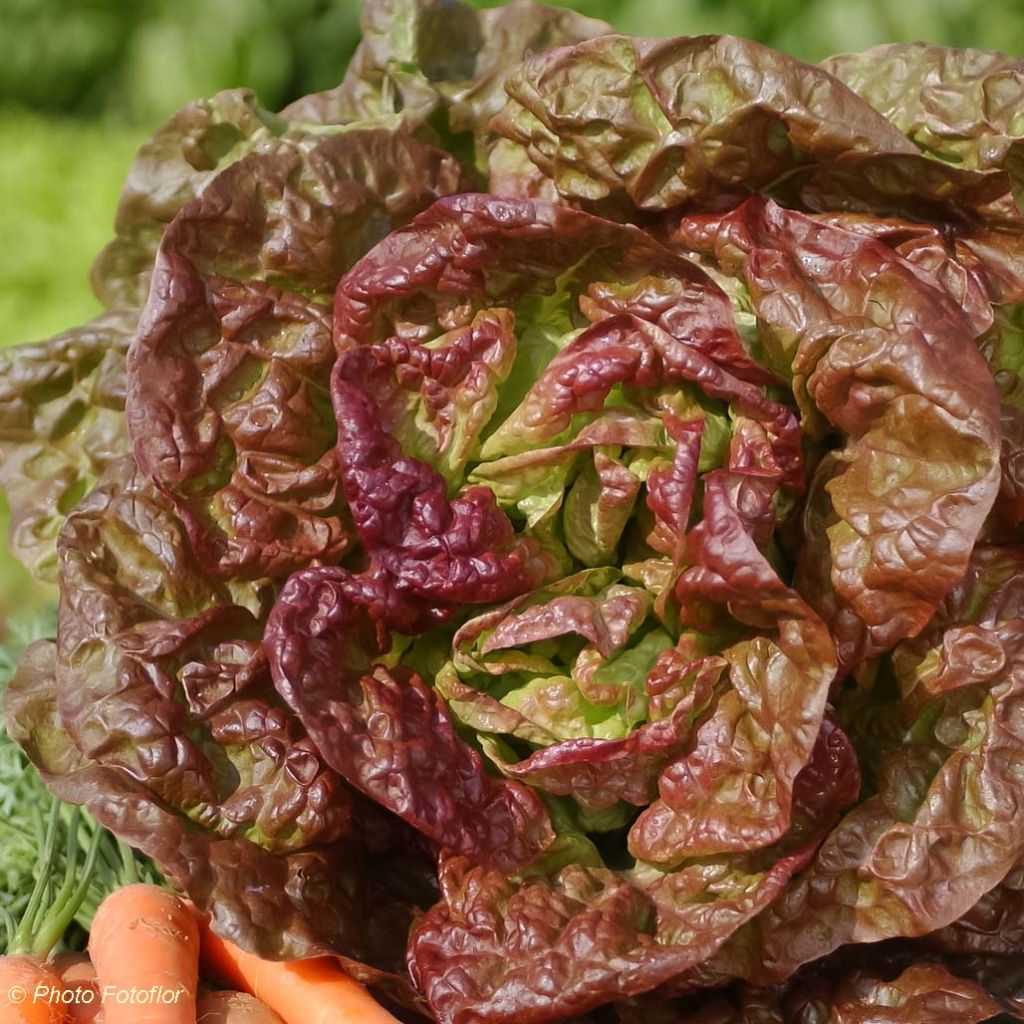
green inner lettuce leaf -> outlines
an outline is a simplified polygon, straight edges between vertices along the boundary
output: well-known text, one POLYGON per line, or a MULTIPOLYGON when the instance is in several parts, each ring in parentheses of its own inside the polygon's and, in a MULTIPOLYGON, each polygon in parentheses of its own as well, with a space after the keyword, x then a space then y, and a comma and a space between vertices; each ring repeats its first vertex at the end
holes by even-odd
POLYGON ((53 791, 147 854, 234 942, 272 959, 332 955, 406 1019, 453 1024, 645 1024, 771 1021, 976 1021, 1024 1007, 1021 666, 1024 629, 1024 392, 1021 387, 1024 221, 1018 199, 1018 62, 998 55, 902 44, 810 65, 729 35, 655 41, 612 34, 602 23, 526 0, 482 10, 443 0, 366 0, 362 43, 339 86, 270 114, 243 90, 188 105, 156 133, 130 168, 112 241, 96 260, 92 282, 108 312, 47 342, 6 352, 0 389, 0 479, 14 508, 13 550, 61 592, 56 636, 28 649, 4 698, 7 727, 53 791))

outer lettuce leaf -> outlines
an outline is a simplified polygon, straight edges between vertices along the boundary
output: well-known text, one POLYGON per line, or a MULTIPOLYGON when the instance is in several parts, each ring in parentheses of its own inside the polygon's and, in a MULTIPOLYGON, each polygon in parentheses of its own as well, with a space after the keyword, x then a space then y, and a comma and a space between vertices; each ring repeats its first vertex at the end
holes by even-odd
POLYGON ((450 122, 453 132, 471 131, 488 141, 489 121, 506 103, 505 80, 526 56, 603 35, 611 31, 611 26, 601 20, 583 16, 575 11, 526 0, 514 0, 510 3, 477 11, 479 41, 474 53, 473 73, 470 80, 441 87, 450 105, 450 122))
POLYGON ((842 54, 828 58, 820 65, 867 101, 922 151, 944 162, 971 169, 1006 169, 1016 181, 1021 172, 1021 145, 1024 135, 1018 112, 1024 93, 1022 81, 1023 60, 997 52, 974 49, 954 49, 919 42, 884 44, 860 53, 842 54))
POLYGON ((362 38, 339 86, 301 98, 283 110, 283 115, 316 124, 341 124, 400 112, 411 128, 419 125, 436 110, 440 99, 430 80, 433 73, 443 80, 452 72, 459 73, 471 61, 474 45, 479 45, 473 12, 463 4, 426 0, 374 0, 361 6, 360 26, 362 38), (441 34, 446 21, 447 34, 441 34))
MULTIPOLYGON (((1001 455, 1002 479, 999 496, 984 535, 987 541, 1010 542, 1018 539, 1018 528, 1024 519, 1024 473, 1021 451, 1024 446, 1024 343, 1020 324, 1021 306, 1013 305, 993 310, 986 292, 984 262, 964 254, 941 229, 906 221, 861 214, 818 214, 814 218, 841 228, 868 235, 882 241, 919 270, 927 273, 949 294, 968 316, 973 333, 979 336, 979 344, 993 374, 1001 398, 1002 446, 1001 455)), ((947 55, 952 60, 958 51, 949 51, 947 55)))
POLYGON ((67 518, 61 540, 61 599, 57 645, 43 643, 30 650, 4 700, 8 726, 61 799, 86 805, 101 823, 156 860, 162 871, 212 916, 218 932, 267 957, 292 957, 336 952, 353 973, 412 1006, 417 1001, 399 972, 405 933, 415 910, 434 899, 430 856, 411 831, 360 799, 332 772, 274 690, 260 640, 259 610, 265 599, 256 588, 238 586, 233 594, 200 570, 172 510, 124 459, 113 465, 86 501, 67 518))
POLYGON ((999 885, 985 893, 969 911, 953 923, 929 935, 926 940, 928 945, 945 953, 1018 957, 1024 952, 1024 867, 1017 864, 999 885))
POLYGON ((394 823, 377 819, 371 807, 360 807, 356 826, 362 841, 344 840, 274 855, 247 839, 221 838, 191 824, 128 772, 88 760, 76 749, 56 714, 55 649, 50 642, 41 642, 26 652, 5 695, 6 722, 10 735, 20 743, 51 790, 64 801, 85 806, 102 825, 156 861, 167 878, 182 889, 195 904, 210 914, 215 931, 263 957, 289 959, 321 955, 335 956, 347 972, 394 1002, 419 1010, 423 1005, 402 971, 405 933, 417 909, 435 899, 436 887, 430 858, 416 846, 415 835, 398 832, 394 823))
POLYGON ((665 876, 653 871, 639 873, 635 881, 605 869, 570 865, 550 879, 527 880, 520 884, 498 872, 489 872, 460 858, 441 863, 442 902, 417 923, 410 945, 410 968, 415 983, 425 994, 437 1018, 453 1024, 512 1021, 522 1024, 562 1020, 615 998, 644 991, 706 957, 743 919, 772 897, 797 862, 798 855, 761 872, 746 865, 706 864, 665 876))
POLYGON ((197 197, 218 172, 249 153, 271 144, 291 127, 288 123, 257 106, 254 92, 238 89, 221 92, 209 99, 191 102, 175 114, 139 149, 122 191, 115 220, 115 237, 98 255, 92 270, 93 289, 104 306, 143 306, 148 292, 153 263, 163 231, 182 207, 197 197))
POLYGON ((875 748, 872 769, 880 790, 852 810, 823 844, 814 863, 763 916, 707 967, 711 975, 739 974, 757 981, 775 981, 844 943, 922 935, 951 925, 1005 878, 1024 853, 1024 832, 1018 811, 1017 783, 1024 753, 1016 726, 1024 668, 1022 604, 1024 562, 1018 549, 978 548, 964 582, 954 589, 925 633, 897 650, 893 669, 904 700, 891 697, 872 733, 875 748))
MULTIPOLYGON (((878 46, 859 54, 844 54, 827 59, 821 65, 847 85, 898 128, 925 155, 960 169, 1003 172, 1018 206, 1024 196, 1024 170, 1021 128, 1019 114, 1023 63, 1019 58, 977 49, 953 49, 921 43, 900 43, 878 46)), ((964 262, 982 261, 986 277, 995 282, 994 294, 1021 291, 1020 239, 993 234, 980 245, 967 240, 957 247, 964 262)))
POLYGON ((128 417, 138 463, 177 503, 203 564, 225 577, 282 576, 316 558, 336 560, 350 544, 333 451, 336 429, 329 407, 328 380, 334 359, 327 309, 320 305, 345 270, 380 237, 440 196, 458 189, 461 175, 454 159, 403 134, 376 129, 355 129, 326 137, 284 138, 224 170, 176 219, 163 238, 154 273, 154 283, 129 360, 128 417))
POLYGON ((893 980, 855 974, 844 979, 834 992, 831 1019, 838 1024, 938 1024, 953 1020, 962 1021, 966 1024, 977 1024, 1000 1012, 1002 1006, 975 983, 956 977, 939 965, 927 963, 909 967, 893 980))
POLYGON ((0 399, 11 413, 11 431, 0 440, 8 452, 5 462, 10 471, 4 486, 13 493, 15 548, 34 572, 49 580, 55 576, 55 541, 63 515, 86 493, 105 464, 125 452, 123 356, 149 289, 155 255, 164 230, 181 208, 194 199, 218 173, 250 152, 275 148, 281 137, 298 138, 306 131, 259 108, 250 90, 232 90, 186 105, 141 147, 124 186, 115 223, 116 238, 97 256, 92 275, 94 291, 112 313, 52 339, 48 353, 40 346, 27 347, 3 357, 10 360, 7 395, 0 399), (51 435, 46 466, 42 468, 41 451, 27 448, 32 430, 51 435), (53 478, 48 484, 39 480, 40 471, 53 478), (41 374, 49 376, 51 384, 43 386, 41 374), (16 393, 31 387, 31 396, 16 393), (92 406, 92 411, 83 414, 83 404, 92 406), (68 379, 70 391, 59 382, 68 379))
POLYGON ((283 140, 300 141, 318 131, 315 125, 364 121, 363 127, 400 128, 403 118, 388 115, 382 108, 365 111, 365 115, 325 118, 319 115, 313 96, 303 117, 303 102, 278 115, 260 107, 252 90, 233 89, 185 105, 151 136, 136 155, 121 193, 115 221, 115 238, 99 253, 92 269, 92 284, 97 296, 106 307, 143 305, 148 294, 155 257, 163 232, 181 209, 198 197, 219 173, 250 154, 274 152, 283 140))
MULTIPOLYGON (((950 1021, 979 1024, 999 1013, 1004 1006, 976 982, 958 977, 938 962, 914 963, 895 974, 879 955, 880 965, 861 966, 844 963, 842 959, 824 961, 820 968, 785 985, 765 990, 742 985, 725 994, 711 994, 695 1007, 691 1004, 672 1018, 675 1024, 782 1024, 811 1021, 822 1024, 943 1024, 950 1021)), ((624 1024, 656 1024, 656 1008, 647 1016, 642 1010, 622 1017, 624 1024)))
POLYGON ((574 12, 525 0, 521 0, 482 11, 453 0, 366 0, 361 9, 362 40, 349 65, 342 83, 336 88, 302 98, 285 109, 284 116, 326 125, 395 115, 413 130, 427 121, 458 149, 457 136, 470 132, 478 140, 477 160, 485 161, 487 120, 505 104, 504 80, 525 54, 587 39, 611 30, 605 23, 574 12))
POLYGON ((997 311, 992 327, 980 340, 981 349, 993 374, 1001 399, 1002 444, 1001 455, 1002 483, 987 538, 997 542, 1021 542, 1021 526, 1024 521, 1024 330, 1021 323, 1024 307, 1013 305, 997 311))
POLYGON ((830 623, 844 668, 880 653, 919 631, 966 569, 967 559, 999 489, 999 426, 997 401, 991 377, 974 345, 969 322, 946 293, 879 242, 790 213, 763 199, 751 199, 728 214, 683 218, 676 235, 688 245, 714 255, 724 269, 744 277, 763 329, 778 356, 792 361, 795 392, 804 412, 804 424, 814 433, 819 416, 846 437, 845 449, 828 454, 820 463, 804 515, 805 536, 795 586, 830 623), (840 261, 853 271, 837 281, 833 269, 840 261))
POLYGON ((749 41, 723 35, 660 40, 608 36, 530 57, 508 81, 509 105, 493 120, 493 126, 549 179, 562 197, 600 211, 631 219, 637 210, 661 210, 760 191, 807 210, 868 212, 936 223, 952 232, 961 261, 980 266, 990 295, 1002 302, 1024 298, 1024 278, 1019 269, 1024 248, 1024 222, 1010 175, 1004 170, 953 166, 922 153, 898 128, 832 75, 749 41))
POLYGON ((5 490, 11 507, 11 550, 37 576, 53 583, 57 576, 56 539, 65 515, 88 492, 107 466, 127 453, 129 445, 124 419, 125 383, 124 358, 138 315, 119 309, 41 343, 0 351, 0 485, 5 490))
POLYGON ((112 467, 110 478, 67 518, 60 540, 62 597, 58 625, 58 713, 84 757, 121 769, 214 835, 250 838, 274 852, 335 838, 346 829, 349 813, 346 791, 276 698, 260 643, 259 592, 242 593, 250 607, 236 603, 226 589, 206 576, 197 565, 181 526, 167 507, 135 474, 128 459, 112 467))
POLYGON ((884 150, 912 154, 915 148, 881 116, 826 73, 756 43, 726 35, 662 40, 609 36, 529 57, 506 84, 511 101, 493 123, 497 132, 526 147, 530 158, 553 180, 560 194, 577 201, 643 209, 665 209, 706 196, 759 190, 795 167, 825 165, 848 153, 884 150))
POLYGON ((983 335, 992 325, 995 315, 986 287, 986 276, 983 263, 976 258, 966 259, 943 226, 924 224, 893 217, 884 217, 863 213, 818 213, 812 215, 814 219, 842 229, 867 235, 883 242, 919 271, 926 274, 951 297, 967 316, 974 335, 983 335))

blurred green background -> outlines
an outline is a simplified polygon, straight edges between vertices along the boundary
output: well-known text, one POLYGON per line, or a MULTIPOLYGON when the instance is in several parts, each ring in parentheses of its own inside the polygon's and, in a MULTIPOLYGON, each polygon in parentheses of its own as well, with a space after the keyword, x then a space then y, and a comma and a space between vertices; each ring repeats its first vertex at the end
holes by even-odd
MULTIPOLYGON (((256 89, 264 106, 277 109, 299 95, 335 85, 358 38, 358 0, 0 0, 0 39, 6 42, 0 66, 0 345, 44 338, 91 316, 99 309, 87 285, 91 257, 107 240, 121 182, 135 149, 153 128, 188 100, 240 84, 256 89)), ((887 41, 916 39, 1024 53, 1024 11, 1019 0, 854 0, 577 0, 564 5, 607 20, 623 31, 656 36, 725 32, 749 36, 809 61, 887 41)), ((0 627, 13 611, 34 607, 49 597, 4 551, 0 556, 0 627)))

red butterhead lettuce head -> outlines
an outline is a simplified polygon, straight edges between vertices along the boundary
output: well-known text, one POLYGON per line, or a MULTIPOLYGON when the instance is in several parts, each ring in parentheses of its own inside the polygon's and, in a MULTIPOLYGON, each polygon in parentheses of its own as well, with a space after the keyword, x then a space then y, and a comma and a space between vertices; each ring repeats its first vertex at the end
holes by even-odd
POLYGON ((269 114, 242 91, 187 106, 140 151, 93 281, 109 312, 49 342, 9 352, 0 396, 1 481, 12 496, 15 550, 61 586, 57 638, 31 647, 5 697, 8 725, 54 791, 148 854, 234 941, 271 958, 332 954, 406 1014, 452 1024, 982 1020, 1023 1003, 1022 946, 1024 598, 1023 246, 1016 108, 1022 66, 1004 56, 902 44, 811 65, 727 35, 657 41, 610 34, 604 24, 523 0, 485 11, 428 0, 368 3, 362 43, 340 86, 269 114))

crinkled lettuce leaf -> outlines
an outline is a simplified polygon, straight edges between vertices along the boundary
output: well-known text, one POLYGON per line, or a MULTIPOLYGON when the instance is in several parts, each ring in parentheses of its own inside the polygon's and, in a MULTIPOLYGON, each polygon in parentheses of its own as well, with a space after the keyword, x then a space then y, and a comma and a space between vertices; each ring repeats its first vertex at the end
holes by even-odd
POLYGON ((798 594, 784 585, 757 547, 743 516, 748 504, 735 500, 743 483, 731 479, 727 471, 715 471, 705 482, 704 520, 688 535, 689 565, 675 584, 685 618, 697 619, 691 607, 711 603, 725 605, 738 624, 758 629, 755 635, 724 648, 719 656, 727 666, 729 685, 695 735, 692 747, 665 768, 658 780, 658 797, 641 814, 630 831, 630 851, 644 860, 669 866, 683 858, 758 848, 777 840, 789 828, 794 782, 809 759, 819 732, 836 666, 834 647, 825 625, 798 594))
MULTIPOLYGON (((680 1024, 786 1024, 793 1021, 820 1021, 824 1024, 941 1024, 955 1020, 970 1024, 982 1024, 1006 1007, 976 981, 956 975, 939 962, 923 961, 903 966, 904 958, 877 955, 865 964, 847 956, 827 959, 816 969, 795 977, 785 985, 761 989, 744 985, 696 999, 680 1000, 674 1021, 680 1024)), ((622 1014, 623 1024, 651 1024, 667 1018, 658 1016, 658 1007, 642 1005, 632 1006, 622 1014)))
POLYGON ((60 539, 61 600, 58 623, 57 712, 82 756, 124 771, 214 835, 248 838, 274 852, 334 838, 346 830, 349 813, 345 791, 283 707, 271 683, 261 639, 260 612, 265 599, 255 587, 242 587, 234 594, 201 571, 182 525, 161 498, 125 460, 113 466, 106 481, 67 517, 60 539))
POLYGON ((37 577, 55 583, 57 575, 56 541, 64 518, 91 489, 106 467, 129 452, 129 442, 124 417, 125 390, 125 356, 139 314, 123 309, 105 313, 86 324, 45 341, 0 351, 0 481, 11 507, 10 549, 37 577))
POLYGON ((200 194, 207 183, 230 164, 278 138, 290 128, 289 123, 259 107, 252 90, 225 90, 209 99, 195 100, 176 113, 141 147, 130 168, 120 198, 115 220, 115 238, 99 253, 92 269, 93 289, 104 306, 142 307, 148 293, 154 260, 162 234, 179 210, 200 194))
POLYGON ((822 845, 813 864, 789 886, 779 899, 709 965, 709 970, 773 983, 845 943, 924 935, 951 926, 1008 876, 1024 852, 1024 836, 1017 808, 1018 779, 1024 751, 1015 725, 1024 663, 1021 651, 1024 562, 1018 548, 978 547, 963 582, 952 591, 925 632, 895 649, 889 669, 861 685, 871 687, 867 695, 855 692, 844 701, 853 722, 867 726, 861 761, 877 789, 847 814, 822 845), (865 704, 877 706, 870 724, 862 718, 865 704))
POLYGON ((445 848, 508 872, 534 861, 553 839, 548 814, 536 794, 524 785, 487 776, 479 755, 458 737, 442 700, 405 666, 389 668, 374 659, 389 649, 388 627, 413 631, 404 597, 391 588, 386 578, 354 575, 323 567, 296 574, 282 591, 269 621, 265 642, 276 687, 295 711, 326 761, 354 786, 445 848))
POLYGON ((332 771, 274 688, 260 638, 267 596, 253 585, 226 586, 203 572, 170 505, 126 459, 112 465, 88 498, 69 515, 61 535, 61 602, 56 643, 43 642, 30 650, 4 698, 8 726, 59 798, 86 806, 105 827, 152 857, 167 876, 212 915, 218 931, 264 956, 285 957, 338 953, 353 973, 412 1006, 417 999, 399 973, 406 929, 415 911, 433 899, 431 854, 404 825, 362 800, 332 771))
MULTIPOLYGON (((959 259, 978 268, 991 296, 1002 303, 1024 298, 1024 222, 1011 173, 996 158, 970 166, 949 162, 918 144, 885 116, 889 104, 881 102, 882 113, 828 71, 801 62, 756 43, 725 35, 659 40, 612 35, 534 55, 508 81, 509 103, 491 123, 519 155, 503 154, 506 164, 530 163, 570 202, 630 220, 640 211, 657 211, 766 193, 787 205, 813 211, 847 211, 901 216, 942 227, 953 236, 959 259)), ((993 100, 995 124, 1012 136, 1001 95, 993 100)), ((537 194, 538 183, 528 175, 522 178, 529 194, 537 194)), ((935 106, 956 106, 947 94, 935 106)), ((963 61, 970 76, 970 54, 963 61)))
POLYGON ((882 44, 860 53, 845 53, 825 59, 820 65, 869 103, 923 152, 950 164, 971 169, 1006 169, 1015 179, 1020 173, 1020 153, 1024 130, 1019 118, 1019 106, 1024 93, 1021 78, 1024 61, 996 51, 945 47, 918 42, 882 44))
POLYGON ((607 24, 569 10, 525 0, 480 10, 456 0, 365 0, 361 16, 362 40, 339 86, 300 99, 283 110, 283 116, 320 124, 333 124, 384 117, 398 118, 410 128, 436 131, 453 152, 466 152, 467 163, 483 171, 490 145, 488 121, 505 103, 504 81, 525 55, 598 36, 611 30, 607 24))
MULTIPOLYGON (((298 145, 338 129, 322 128, 323 120, 310 111, 309 118, 287 110, 279 115, 260 107, 254 93, 249 89, 232 89, 187 104, 177 112, 140 147, 123 186, 114 223, 115 236, 95 259, 91 276, 94 291, 104 306, 144 306, 150 287, 155 258, 163 234, 180 210, 198 197, 219 174, 248 155, 278 152, 288 142, 298 145)), ((364 128, 400 129, 401 119, 370 111, 366 117, 345 117, 336 122, 339 127, 359 120, 364 128)))
POLYGON ((700 198, 767 189, 781 176, 798 168, 823 169, 847 154, 887 152, 913 154, 915 149, 892 124, 826 73, 755 42, 725 35, 659 40, 613 35, 530 56, 506 84, 510 102, 494 121, 495 130, 521 146, 566 198, 615 208, 666 209, 700 198))
POLYGON ((989 366, 999 392, 1001 407, 1002 442, 1000 459, 1002 480, 999 494, 987 532, 987 539, 999 543, 1019 543, 1022 539, 1021 527, 1024 522, 1024 328, 1022 324, 1023 307, 1019 304, 1004 307, 996 311, 992 326, 979 340, 980 348, 989 366))
MULTIPOLYGON (((957 168, 1000 173, 1019 208, 1024 194, 1022 164, 1022 128, 1019 117, 1022 68, 1021 59, 1000 52, 942 47, 919 42, 886 44, 858 53, 837 55, 821 63, 827 71, 841 80, 902 132, 924 155, 957 168)), ((979 269, 997 298, 1009 294, 1018 301, 1021 277, 1019 227, 1015 225, 1008 231, 990 233, 984 240, 965 239, 957 247, 959 259, 979 269)))
POLYGON ((280 139, 228 167, 179 213, 163 237, 153 272, 154 282, 129 359, 128 418, 138 465, 174 498, 203 563, 225 578, 283 576, 317 558, 335 562, 351 544, 334 456, 336 429, 327 386, 334 359, 327 299, 344 271, 378 239, 439 197, 458 190, 462 174, 455 159, 400 132, 356 128, 280 139))
POLYGON ((415 925, 408 948, 411 974, 438 1018, 457 1024, 502 1021, 531 1024, 568 1019, 604 1003, 648 992, 707 958, 742 924, 766 905, 807 859, 840 808, 851 798, 850 749, 845 757, 830 757, 828 738, 822 738, 807 768, 806 784, 796 783, 794 801, 796 812, 787 835, 766 852, 697 858, 669 872, 639 862, 625 871, 581 863, 515 878, 476 866, 461 857, 441 859, 441 901, 415 925))
POLYGON ((830 623, 844 668, 877 655, 923 627, 952 586, 964 575, 969 557, 999 490, 1000 410, 992 378, 975 345, 970 321, 944 290, 874 238, 821 223, 757 197, 726 214, 683 217, 677 238, 713 256, 722 268, 745 279, 768 348, 790 363, 805 428, 811 436, 837 430, 846 442, 820 459, 803 516, 804 536, 795 586, 830 623), (838 279, 833 270, 840 262, 847 271, 838 279))
POLYGON ((928 945, 947 954, 1019 957, 1024 950, 1024 865, 1017 863, 1000 884, 989 890, 963 915, 949 925, 930 934, 926 940, 928 945))

